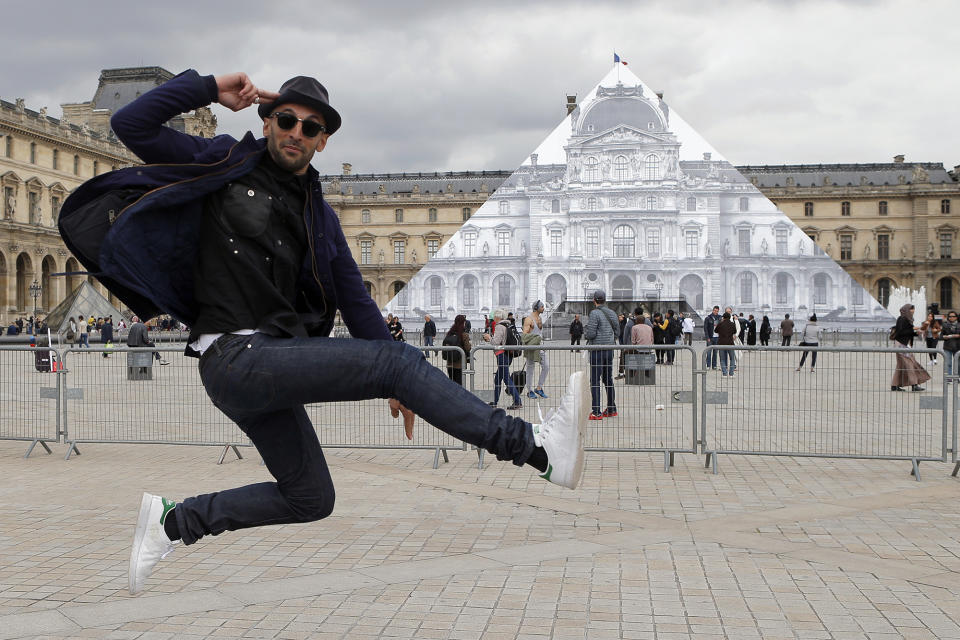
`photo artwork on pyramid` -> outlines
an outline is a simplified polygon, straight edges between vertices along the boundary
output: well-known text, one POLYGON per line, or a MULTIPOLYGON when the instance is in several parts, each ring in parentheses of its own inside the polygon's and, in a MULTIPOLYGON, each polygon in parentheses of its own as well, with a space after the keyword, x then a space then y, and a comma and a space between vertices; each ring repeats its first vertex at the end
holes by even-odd
POLYGON ((603 79, 387 305, 385 310, 411 323, 429 313, 442 327, 462 312, 476 325, 498 308, 524 317, 537 299, 546 303, 548 324, 565 327, 575 314, 590 311, 594 290, 605 290, 609 306, 620 312, 640 306, 647 312, 674 310, 703 318, 716 305, 778 322, 787 314, 804 320, 815 312, 823 327, 887 326, 893 317, 802 230, 627 69, 618 65, 603 79))

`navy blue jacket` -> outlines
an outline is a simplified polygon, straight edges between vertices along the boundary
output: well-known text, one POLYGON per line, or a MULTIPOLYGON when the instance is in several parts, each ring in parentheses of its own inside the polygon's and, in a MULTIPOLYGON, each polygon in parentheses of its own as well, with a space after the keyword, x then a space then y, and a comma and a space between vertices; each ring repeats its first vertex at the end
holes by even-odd
MULTIPOLYGON (((266 141, 249 132, 239 141, 225 134, 209 139, 188 135, 162 125, 174 116, 211 104, 217 97, 213 79, 189 69, 119 110, 111 119, 112 128, 120 139, 147 164, 118 170, 93 178, 76 189, 61 208, 59 227, 65 243, 87 269, 143 319, 166 313, 190 326, 195 322, 199 308, 194 298, 193 274, 201 222, 203 197, 251 171, 265 152, 266 141), (123 194, 122 206, 116 206, 118 194, 123 194)), ((388 340, 392 339, 375 302, 369 297, 334 210, 323 200, 318 171, 308 167, 311 184, 306 203, 310 209, 308 239, 313 251, 307 251, 297 282, 314 309, 323 309, 324 296, 340 313, 353 337, 388 340)), ((311 330, 311 335, 328 335, 333 326, 332 312, 327 322, 311 330)))

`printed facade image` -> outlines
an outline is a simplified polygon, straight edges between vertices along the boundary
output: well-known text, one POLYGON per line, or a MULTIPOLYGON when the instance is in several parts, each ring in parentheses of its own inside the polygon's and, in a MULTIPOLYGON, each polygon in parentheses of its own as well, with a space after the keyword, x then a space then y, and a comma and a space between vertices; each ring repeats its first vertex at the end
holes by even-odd
POLYGON ((571 314, 585 311, 595 289, 604 289, 614 309, 679 310, 705 316, 714 305, 733 307, 736 312, 779 319, 787 313, 803 319, 815 312, 823 325, 850 323, 885 326, 892 320, 888 312, 766 197, 672 113, 665 103, 625 69, 608 75, 524 164, 514 172, 388 305, 386 310, 411 322, 427 313, 442 323, 463 312, 475 323, 498 307, 524 316, 535 300, 543 300, 557 322, 568 322, 571 314))

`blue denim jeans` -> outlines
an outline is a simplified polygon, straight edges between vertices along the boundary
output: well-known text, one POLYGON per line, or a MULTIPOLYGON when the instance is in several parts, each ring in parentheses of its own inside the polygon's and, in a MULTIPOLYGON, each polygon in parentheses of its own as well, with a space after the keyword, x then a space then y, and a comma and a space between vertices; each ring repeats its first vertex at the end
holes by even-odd
POLYGON ((719 357, 721 370, 724 375, 733 375, 735 368, 735 356, 733 350, 721 350, 719 353, 719 357))
MULTIPOLYGON (((717 351, 712 351, 709 355, 709 361, 707 365, 709 368, 716 369, 717 367, 717 360, 718 358, 717 351)), ((708 345, 717 345, 719 338, 716 336, 712 336, 707 342, 708 345)))
MULTIPOLYGON (((461 440, 491 452, 498 458, 521 466, 535 449, 530 424, 489 406, 426 361, 419 350, 401 342, 327 338, 276 338, 261 334, 242 336, 227 334, 206 351, 200 361, 200 376, 209 397, 252 441, 276 481, 259 483, 184 499, 174 511, 184 544, 191 544, 204 535, 263 525, 314 521, 330 515, 334 506, 334 488, 317 435, 303 405, 316 402, 357 401, 378 398, 395 398, 427 422, 461 440)), ((389 412, 385 401, 382 410, 389 412)))
POLYGON ((613 351, 603 350, 589 351, 591 393, 592 399, 592 410, 594 414, 602 414, 601 403, 601 383, 606 386, 607 405, 606 409, 615 411, 616 409, 612 370, 613 356, 613 351))
POLYGON ((521 399, 520 394, 514 383, 510 374, 509 367, 511 360, 510 356, 504 352, 497 355, 497 369, 494 376, 494 404, 499 401, 501 390, 501 381, 505 384, 507 390, 513 398, 515 404, 521 404, 521 399))
POLYGON ((949 376, 953 375, 953 365, 954 359, 956 352, 944 349, 945 356, 944 359, 945 375, 949 376))

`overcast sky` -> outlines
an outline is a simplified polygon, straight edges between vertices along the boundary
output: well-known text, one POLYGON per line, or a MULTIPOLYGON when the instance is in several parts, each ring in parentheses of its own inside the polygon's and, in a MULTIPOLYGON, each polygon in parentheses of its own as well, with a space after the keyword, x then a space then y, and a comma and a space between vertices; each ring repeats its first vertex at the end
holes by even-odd
MULTIPOLYGON (((900 152, 910 160, 960 165, 956 112, 960 103, 958 13, 955 2, 832 1, 593 2, 490 0, 465 6, 457 2, 343 2, 232 0, 227 3, 169 0, 140 7, 130 2, 3 3, 5 61, 0 72, 0 96, 9 101, 22 96, 29 107, 60 116, 60 103, 91 100, 101 69, 155 64, 174 72, 193 67, 204 74, 246 70, 258 85, 274 89, 294 74, 314 75, 326 85, 345 124, 313 162, 322 173, 338 173, 342 162, 352 162, 355 172, 515 169, 564 118, 566 94, 586 95, 611 69, 614 49, 646 85, 665 94, 666 103, 727 159, 737 164, 887 162, 900 152)), ((253 109, 234 115, 215 104, 221 132, 236 135, 261 128, 253 109)))

